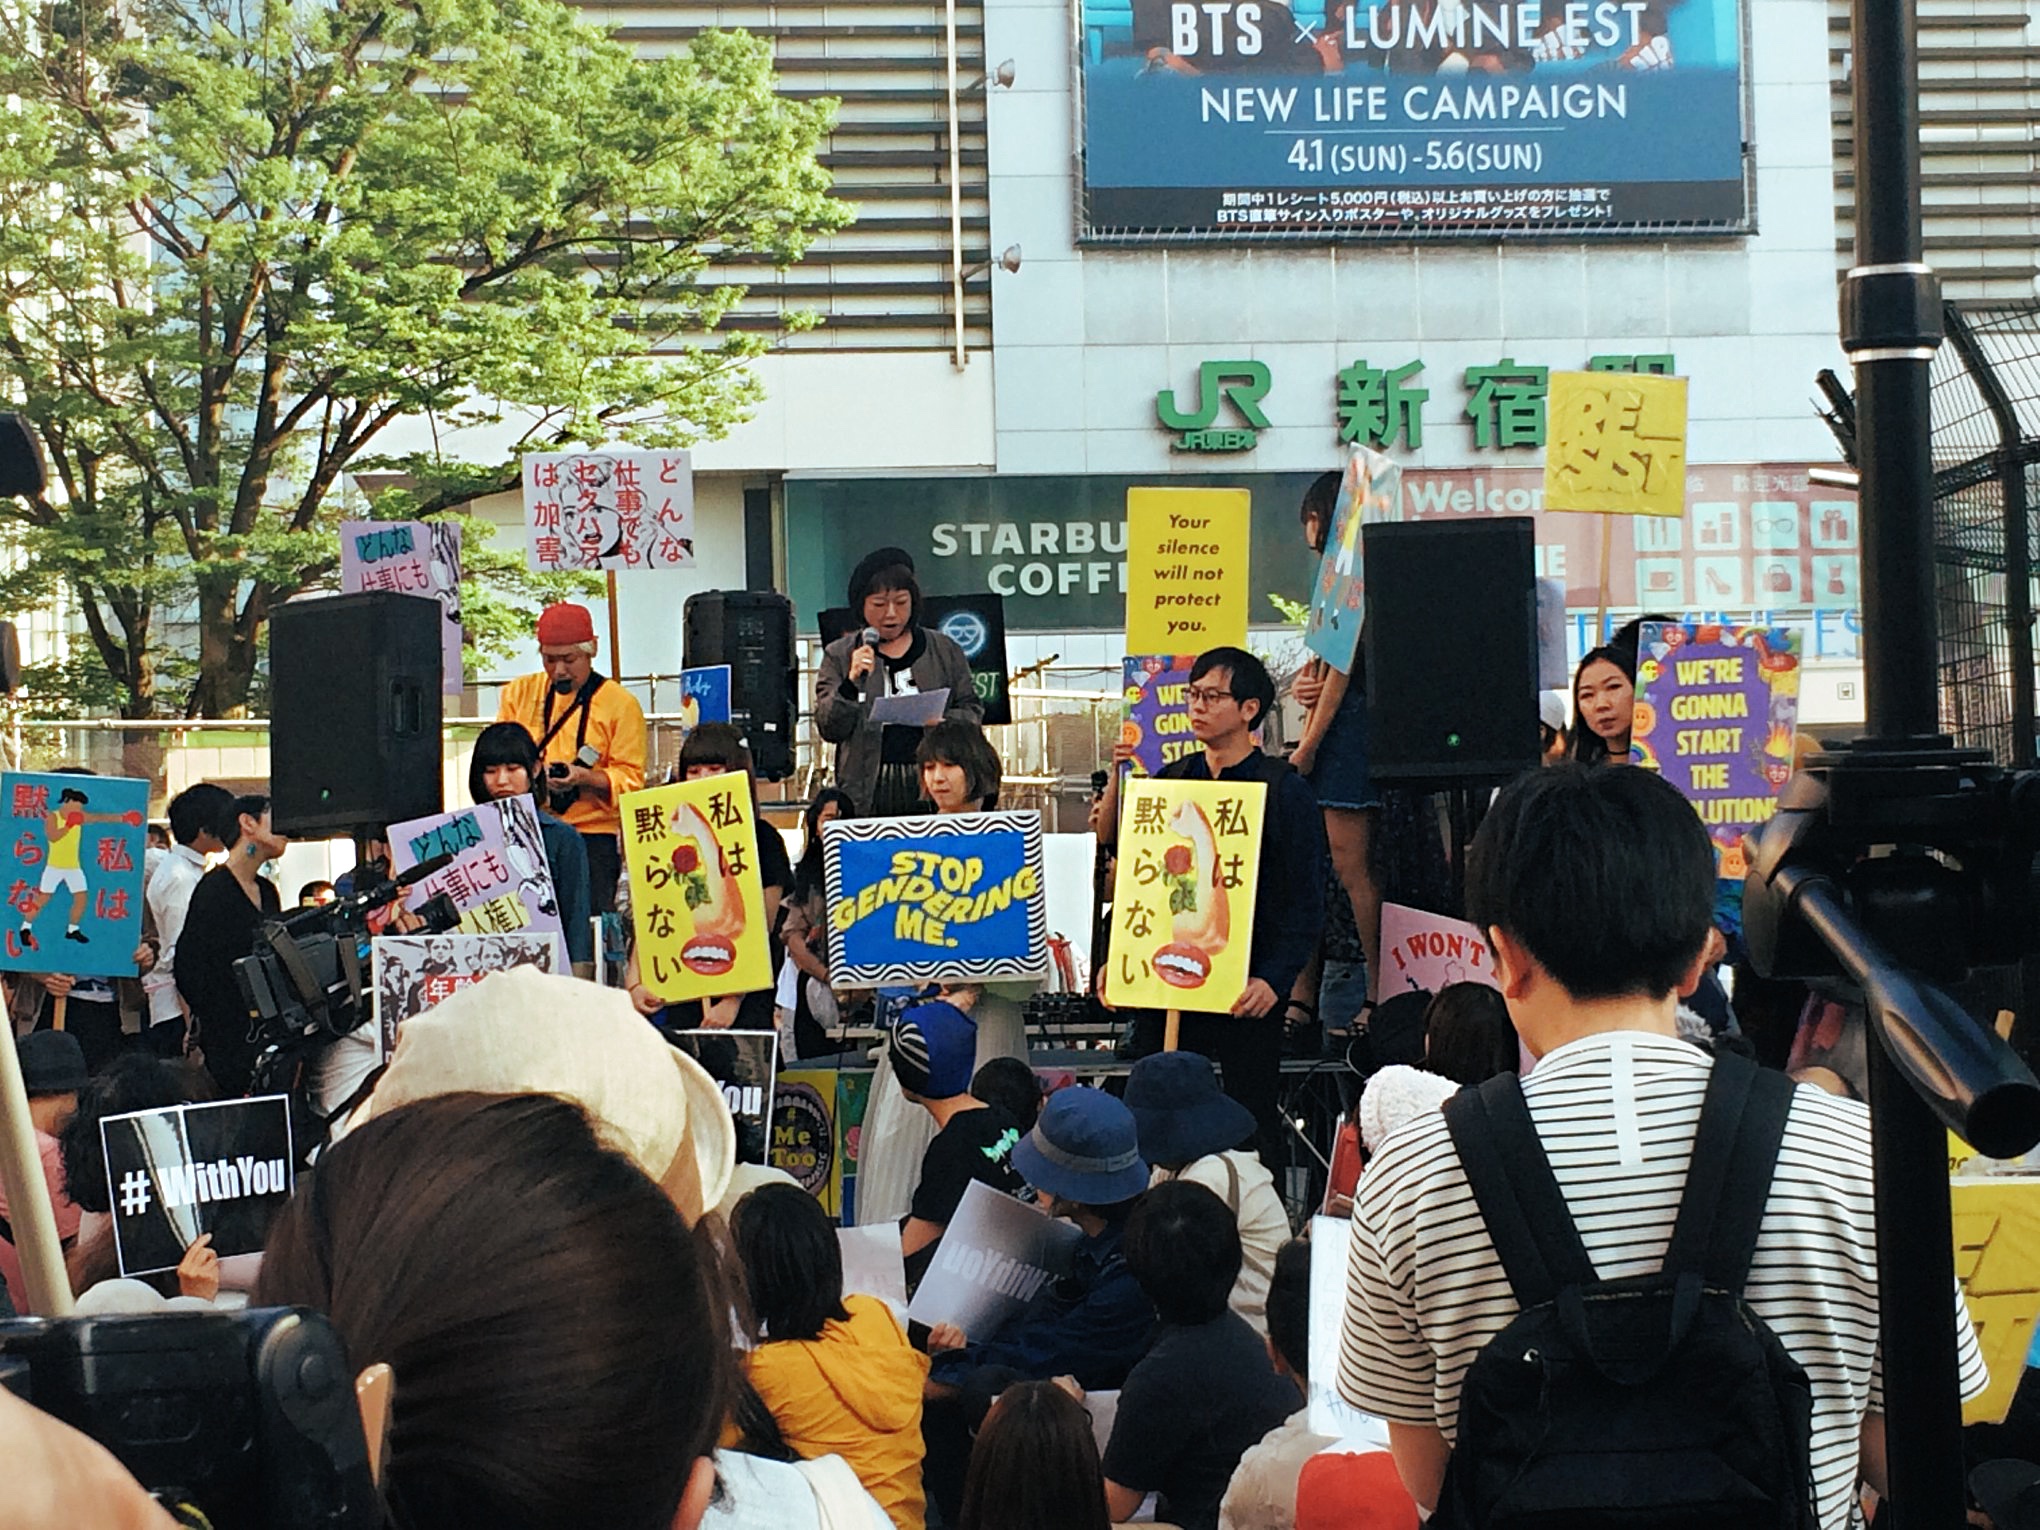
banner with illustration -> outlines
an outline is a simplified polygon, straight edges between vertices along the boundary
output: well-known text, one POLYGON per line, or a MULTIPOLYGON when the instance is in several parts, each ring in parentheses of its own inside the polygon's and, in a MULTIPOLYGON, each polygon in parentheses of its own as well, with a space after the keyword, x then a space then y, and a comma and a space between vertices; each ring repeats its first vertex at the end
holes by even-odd
POLYGON ((1134 241, 1192 234, 1293 240, 1299 236, 1492 238, 1512 231, 1575 235, 1647 228, 1656 234, 1717 234, 1748 228, 1741 11, 1737 0, 1689 0, 1677 5, 1491 0, 1429 5, 1396 0, 1228 0, 1080 0, 1082 238, 1134 241))
POLYGON ((823 828, 831 978, 838 986, 867 987, 1038 978, 1047 975, 1050 963, 1040 815, 1032 810, 880 819, 835 820, 823 828))
POLYGON ((1544 503, 1549 510, 1682 517, 1686 507, 1687 381, 1684 377, 1604 372, 1551 372, 1548 405, 1550 435, 1546 463, 1544 503))
POLYGON ((1630 752, 1634 763, 1658 771, 1694 804, 1714 843, 1721 879, 1740 883, 1747 870, 1742 841, 1774 816, 1779 792, 1792 774, 1800 684, 1801 636, 1795 629, 1647 623, 1642 628, 1630 752))
POLYGON ((731 666, 715 665, 682 670, 680 674, 681 688, 681 728, 682 742, 704 723, 729 723, 731 719, 731 666))
POLYGON ((439 600, 442 611, 442 692, 459 695, 464 686, 461 587, 461 528, 458 523, 345 521, 340 523, 341 593, 386 591, 439 600))
POLYGON ((385 1060, 393 1054, 400 1025, 494 972, 528 965, 549 974, 569 973, 562 933, 527 931, 481 934, 379 935, 372 940, 371 969, 380 1054, 385 1060))
POLYGON ((686 450, 611 450, 525 454, 521 459, 528 562, 533 571, 586 570, 637 570, 695 565, 692 458, 686 450))
POLYGON ((457 930, 467 934, 507 933, 526 929, 546 934, 564 931, 535 804, 528 794, 398 823, 388 829, 393 873, 399 874, 443 854, 453 854, 455 861, 410 887, 404 898, 413 911, 440 892, 448 893, 462 917, 457 930))
POLYGON ((1305 633, 1306 647, 1344 676, 1353 671, 1364 617, 1365 582, 1362 529, 1369 524, 1400 519, 1401 469, 1385 455, 1362 446, 1353 449, 1343 470, 1332 521, 1312 591, 1305 633))
POLYGON ((140 943, 145 862, 145 820, 150 786, 144 780, 79 774, 0 773, 0 792, 8 806, 10 820, 5 842, 7 903, 4 943, 8 970, 101 977, 136 976, 135 954, 140 943))
POLYGON ((792 1069, 780 1074, 774 1087, 768 1165, 786 1173, 813 1195, 832 1218, 840 1215, 844 1168, 834 1120, 838 1097, 836 1069, 792 1069))
POLYGON ((1129 655, 1123 659, 1122 739, 1136 751, 1128 766, 1134 775, 1153 776, 1165 765, 1201 747, 1190 731, 1187 691, 1195 654, 1129 655))
POLYGON ((909 1320, 930 1326, 952 1323, 970 1339, 986 1339, 1030 1305, 1043 1288, 1070 1271, 1083 1232, 1074 1223, 1046 1215, 1042 1209, 1001 1193, 978 1180, 970 1181, 908 1308, 909 1320))
POLYGON ((193 1242, 208 1235, 212 1251, 223 1258, 262 1251, 271 1221, 291 1199, 295 1168, 289 1098, 279 1095, 144 1110, 105 1118, 99 1124, 119 1273, 132 1277, 176 1269, 193 1242))
POLYGON ((1259 782, 1135 778, 1124 783, 1105 996, 1114 1006, 1228 1012, 1246 988, 1266 788, 1259 782))
POLYGON ((758 859, 755 806, 748 775, 733 772, 624 795, 620 807, 642 984, 668 1003, 754 991, 771 987, 773 976, 758 859))
POLYGON ((1469 922, 1385 901, 1381 907, 1381 998, 1403 990, 1435 993, 1455 983, 1472 982, 1499 989, 1489 945, 1479 928, 1469 922))

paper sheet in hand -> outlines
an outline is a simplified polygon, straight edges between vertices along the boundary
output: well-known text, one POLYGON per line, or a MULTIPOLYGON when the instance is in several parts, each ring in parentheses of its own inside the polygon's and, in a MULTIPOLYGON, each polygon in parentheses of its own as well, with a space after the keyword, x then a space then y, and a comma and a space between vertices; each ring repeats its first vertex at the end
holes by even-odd
POLYGON ((1356 1452, 1388 1448, 1386 1422, 1346 1404, 1338 1395, 1339 1353, 1346 1306, 1352 1226, 1346 1219, 1318 1216, 1312 1220, 1309 1327, 1309 1426, 1313 1433, 1338 1438, 1345 1449, 1356 1452))
POLYGON ((914 726, 921 726, 941 720, 948 708, 949 688, 942 687, 928 692, 881 696, 873 702, 870 718, 874 723, 914 726))
POLYGON ((1051 1218, 1034 1208, 972 1180, 907 1311, 911 1320, 933 1325, 952 1322, 973 1340, 987 1338, 1030 1304, 1044 1286, 1069 1270, 1082 1233, 1074 1224, 1051 1218))
POLYGON ((908 1302, 899 1227, 890 1221, 862 1226, 842 1227, 837 1230, 843 1266, 843 1292, 867 1295, 883 1300, 902 1318, 908 1312, 908 1302))

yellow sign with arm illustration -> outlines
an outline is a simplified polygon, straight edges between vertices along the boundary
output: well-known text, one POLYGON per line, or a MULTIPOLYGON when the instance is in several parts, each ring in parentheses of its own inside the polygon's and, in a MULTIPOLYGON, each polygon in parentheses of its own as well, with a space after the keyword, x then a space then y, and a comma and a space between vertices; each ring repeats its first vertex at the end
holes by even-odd
POLYGON ((1105 997, 1114 1005, 1226 1013, 1247 987, 1266 788, 1261 782, 1135 778, 1124 782, 1105 997))
POLYGON ((773 979, 758 858, 756 810, 748 775, 729 773, 627 794, 620 803, 641 983, 668 1003, 749 992, 771 987, 773 979))

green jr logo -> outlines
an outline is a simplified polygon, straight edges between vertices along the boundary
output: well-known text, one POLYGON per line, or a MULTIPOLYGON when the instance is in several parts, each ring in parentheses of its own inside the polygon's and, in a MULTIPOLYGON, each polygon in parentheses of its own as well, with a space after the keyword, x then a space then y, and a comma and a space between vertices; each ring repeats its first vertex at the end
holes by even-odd
POLYGON ((1199 368, 1198 399, 1195 411, 1187 414, 1177 407, 1174 389, 1163 390, 1156 397, 1156 414, 1163 427, 1180 434, 1172 444, 1174 450, 1192 452, 1232 452, 1250 450, 1257 444, 1256 430, 1269 428, 1269 420, 1259 404, 1271 387, 1271 373, 1267 363, 1241 360, 1204 361, 1199 368), (1222 403, 1228 402, 1248 428, 1214 428, 1222 403))

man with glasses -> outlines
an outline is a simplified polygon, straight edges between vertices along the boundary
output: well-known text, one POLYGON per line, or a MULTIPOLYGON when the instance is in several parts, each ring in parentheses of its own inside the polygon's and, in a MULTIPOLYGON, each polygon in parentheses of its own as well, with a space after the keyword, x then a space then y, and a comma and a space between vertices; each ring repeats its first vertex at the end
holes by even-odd
MULTIPOLYGON (((1316 947, 1324 923, 1327 844, 1322 815, 1313 789, 1287 762, 1260 751, 1251 735, 1275 703, 1275 687, 1262 661, 1242 648, 1218 647, 1199 655, 1191 670, 1187 693, 1191 733, 1203 747, 1163 767, 1160 778, 1261 782, 1267 787, 1247 983, 1228 1014, 1185 1013, 1181 1023, 1180 1044, 1218 1062, 1226 1092, 1254 1113, 1260 1150, 1272 1168, 1284 1151, 1279 1109, 1283 1006, 1316 947)), ((1120 772, 1116 767, 1104 792, 1098 823, 1101 842, 1117 843, 1120 772)), ((1145 1011, 1136 1017, 1136 1049, 1143 1054, 1161 1049, 1163 1016, 1145 1011)), ((1132 758, 1133 747, 1123 741, 1114 750, 1115 767, 1132 758)))
POLYGON ((502 692, 497 721, 521 723, 538 745, 543 770, 532 784, 541 804, 581 834, 588 853, 591 907, 598 913, 612 912, 620 867, 620 797, 642 787, 647 753, 646 723, 640 705, 624 686, 592 670, 598 648, 589 611, 578 604, 558 603, 542 612, 535 630, 544 672, 513 680, 502 692))

